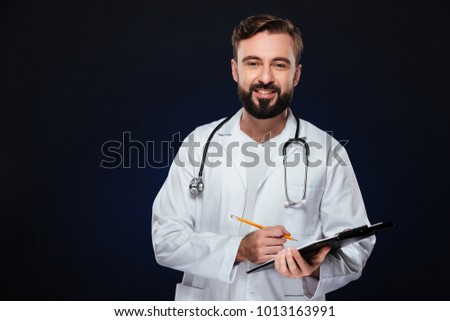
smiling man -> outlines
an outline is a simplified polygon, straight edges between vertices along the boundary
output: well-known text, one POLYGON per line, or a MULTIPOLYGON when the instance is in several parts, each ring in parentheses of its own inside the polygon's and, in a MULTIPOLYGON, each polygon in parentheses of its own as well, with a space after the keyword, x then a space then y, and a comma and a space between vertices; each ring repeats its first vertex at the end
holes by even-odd
POLYGON ((331 253, 327 246, 306 260, 295 248, 318 239, 330 236, 346 228, 369 224, 361 194, 345 149, 323 131, 309 123, 294 116, 290 107, 295 87, 299 82, 302 68, 300 61, 303 45, 300 31, 289 20, 269 15, 259 15, 246 18, 235 28, 232 36, 233 56, 231 63, 232 78, 237 82, 238 94, 243 106, 234 116, 199 127, 184 141, 189 148, 181 148, 165 182, 153 203, 152 238, 156 259, 160 264, 185 272, 182 282, 176 286, 175 300, 324 300, 326 293, 337 289, 358 278, 374 246, 375 238, 371 237, 331 253), (250 274, 245 272, 258 264, 271 260, 275 261, 274 268, 250 274), (262 224, 260 229, 229 218, 231 214, 262 224), (224 153, 212 153, 208 148, 213 145, 224 153), (304 155, 301 162, 286 162, 300 155, 304 155), (316 166, 309 166, 306 158, 314 159, 316 166), (334 158, 334 150, 339 150, 339 157, 334 158), (314 143, 314 149, 308 147, 308 143, 314 143), (208 166, 212 159, 215 166, 208 166))
MULTIPOLYGON (((238 84, 238 94, 247 112, 252 116, 258 119, 265 119, 272 118, 281 114, 286 111, 292 100, 293 96, 293 87, 299 82, 301 71, 301 65, 296 63, 294 44, 293 40, 288 34, 280 33, 271 33, 265 30, 249 39, 240 40, 235 56, 232 60, 232 70, 233 78, 238 84)), ((238 38, 236 34, 234 38, 238 38)))

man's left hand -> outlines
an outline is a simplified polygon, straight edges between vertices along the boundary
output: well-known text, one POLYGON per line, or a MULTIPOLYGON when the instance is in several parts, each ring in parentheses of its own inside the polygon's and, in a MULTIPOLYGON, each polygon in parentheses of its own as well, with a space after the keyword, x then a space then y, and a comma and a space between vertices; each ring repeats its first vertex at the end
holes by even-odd
POLYGON ((275 268, 277 272, 286 277, 291 278, 302 278, 307 276, 311 276, 319 278, 320 274, 320 264, 324 261, 326 256, 330 250, 330 247, 326 246, 318 251, 315 255, 311 257, 309 263, 302 257, 297 249, 293 248, 286 248, 280 251, 277 255, 275 259, 275 268))

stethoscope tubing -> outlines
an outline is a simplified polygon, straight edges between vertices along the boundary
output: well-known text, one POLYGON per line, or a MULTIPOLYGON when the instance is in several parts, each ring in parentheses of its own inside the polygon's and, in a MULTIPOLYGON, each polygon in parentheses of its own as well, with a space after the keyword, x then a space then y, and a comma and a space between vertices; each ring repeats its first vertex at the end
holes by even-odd
MULTIPOLYGON (((291 206, 304 203, 306 199, 307 178, 309 162, 309 157, 310 151, 308 143, 304 139, 299 137, 300 127, 300 120, 293 115, 296 120, 296 127, 295 136, 284 143, 282 152, 283 154, 284 178, 284 184, 285 194, 287 202, 284 204, 287 206, 291 206), (305 156, 305 165, 304 184, 303 193, 300 201, 295 201, 291 199, 288 192, 287 181, 287 166, 286 162, 287 158, 287 148, 292 144, 301 144, 304 146, 305 156)), ((228 116, 216 126, 209 136, 206 143, 204 147, 198 176, 192 179, 190 183, 189 188, 191 192, 195 197, 202 193, 204 189, 204 185, 202 177, 210 143, 215 134, 223 125, 229 121, 232 116, 228 116)))

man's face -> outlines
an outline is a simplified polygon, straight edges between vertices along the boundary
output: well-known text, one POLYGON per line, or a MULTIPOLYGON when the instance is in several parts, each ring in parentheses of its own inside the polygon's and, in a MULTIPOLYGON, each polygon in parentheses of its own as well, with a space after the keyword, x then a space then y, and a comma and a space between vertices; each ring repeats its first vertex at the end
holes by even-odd
POLYGON ((275 117, 284 111, 290 105, 293 95, 293 89, 300 79, 301 69, 301 65, 295 67, 295 56, 293 39, 287 34, 281 33, 270 33, 266 31, 257 34, 250 38, 240 41, 237 48, 237 62, 232 58, 232 74, 234 79, 238 84, 238 95, 246 110, 254 117, 260 119, 265 119, 275 117))

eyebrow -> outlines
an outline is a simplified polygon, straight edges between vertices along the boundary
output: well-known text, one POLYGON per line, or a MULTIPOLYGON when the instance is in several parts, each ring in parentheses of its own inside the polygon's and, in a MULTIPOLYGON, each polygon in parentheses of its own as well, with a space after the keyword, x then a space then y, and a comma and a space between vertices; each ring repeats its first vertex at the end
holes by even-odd
MULTIPOLYGON (((245 62, 249 60, 257 60, 261 61, 261 58, 257 56, 247 56, 242 59, 242 62, 245 62)), ((291 63, 289 59, 284 57, 276 57, 271 61, 282 61, 290 65, 291 63)))

